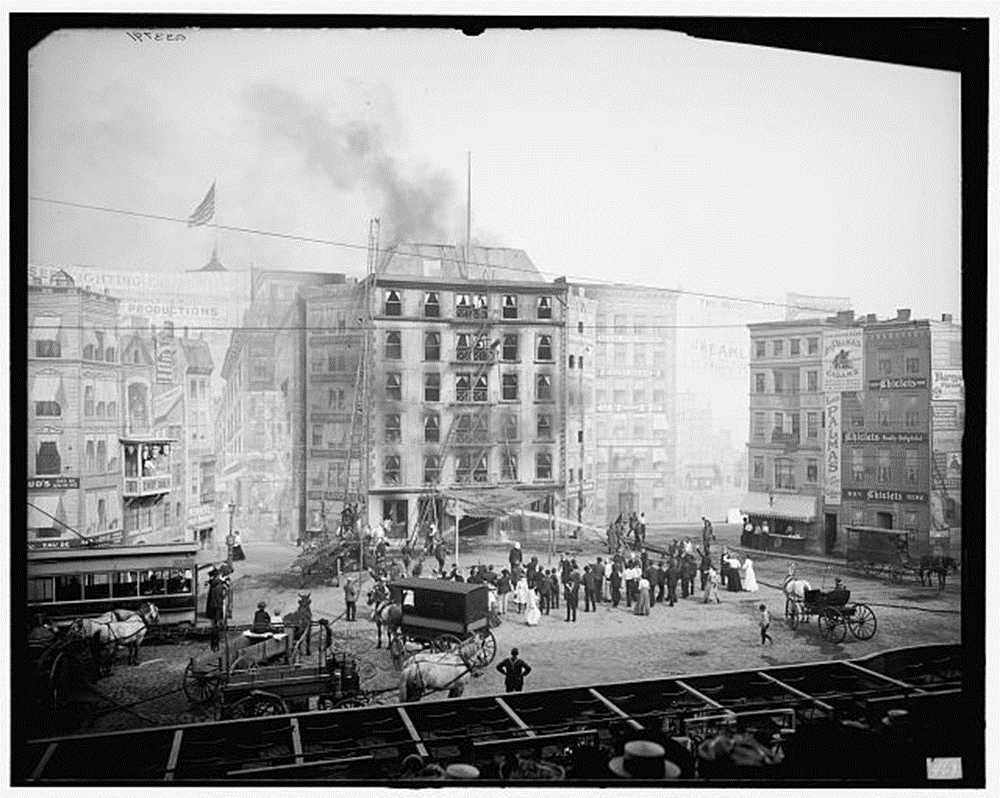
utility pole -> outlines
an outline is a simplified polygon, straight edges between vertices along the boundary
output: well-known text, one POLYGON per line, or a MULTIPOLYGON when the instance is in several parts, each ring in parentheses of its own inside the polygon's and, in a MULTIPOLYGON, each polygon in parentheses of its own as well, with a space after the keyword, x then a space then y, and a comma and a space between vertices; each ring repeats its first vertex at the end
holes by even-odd
POLYGON ((465 259, 467 269, 470 258, 471 250, 471 151, 467 151, 467 203, 466 226, 465 249, 465 259))

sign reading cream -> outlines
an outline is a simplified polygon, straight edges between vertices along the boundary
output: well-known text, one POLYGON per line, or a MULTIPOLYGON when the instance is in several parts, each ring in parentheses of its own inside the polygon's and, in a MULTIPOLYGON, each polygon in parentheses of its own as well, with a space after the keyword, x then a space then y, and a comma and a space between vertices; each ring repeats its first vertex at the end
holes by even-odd
POLYGON ((826 395, 825 410, 825 457, 824 480, 824 504, 829 505, 839 505, 841 501, 841 393, 830 393, 826 395))
POLYGON ((824 333, 823 376, 822 390, 829 394, 847 391, 861 391, 863 387, 863 331, 859 329, 834 331, 824 333))
POLYGON ((932 392, 931 399, 936 400, 944 400, 959 401, 964 399, 964 384, 962 372, 959 368, 955 370, 933 370, 932 375, 932 392))

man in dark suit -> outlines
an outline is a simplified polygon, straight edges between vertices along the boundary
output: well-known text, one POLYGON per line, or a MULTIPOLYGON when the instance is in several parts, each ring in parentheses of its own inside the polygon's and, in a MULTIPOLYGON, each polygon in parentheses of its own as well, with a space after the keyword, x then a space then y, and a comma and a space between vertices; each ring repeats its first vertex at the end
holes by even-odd
POLYGON ((596 581, 594 572, 589 564, 584 569, 582 580, 584 588, 585 607, 584 612, 590 612, 592 607, 596 612, 596 601, 595 597, 596 581))
POLYGON ((670 557, 668 561, 665 577, 667 592, 667 603, 672 607, 677 601, 677 585, 679 577, 679 573, 678 564, 676 558, 670 557))
POLYGON ((497 666, 497 670, 505 676, 505 688, 507 693, 516 692, 522 692, 524 684, 524 677, 531 673, 531 668, 527 663, 519 659, 519 652, 517 648, 512 648, 510 657, 505 659, 497 666))
POLYGON ((566 622, 577 622, 577 612, 579 596, 580 581, 573 578, 574 574, 571 574, 565 586, 564 592, 564 596, 566 603, 566 622))

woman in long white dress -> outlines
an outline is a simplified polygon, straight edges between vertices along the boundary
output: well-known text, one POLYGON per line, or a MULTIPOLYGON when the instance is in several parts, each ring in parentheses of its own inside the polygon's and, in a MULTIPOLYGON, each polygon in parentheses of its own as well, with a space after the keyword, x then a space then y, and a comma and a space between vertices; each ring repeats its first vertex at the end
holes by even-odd
POLYGON ((532 589, 527 591, 527 600, 526 623, 529 626, 537 626, 541 617, 541 613, 538 606, 538 594, 532 589))
POLYGON ((743 591, 752 592, 757 592, 759 587, 755 577, 755 572, 752 560, 743 555, 741 558, 740 571, 740 575, 743 591))

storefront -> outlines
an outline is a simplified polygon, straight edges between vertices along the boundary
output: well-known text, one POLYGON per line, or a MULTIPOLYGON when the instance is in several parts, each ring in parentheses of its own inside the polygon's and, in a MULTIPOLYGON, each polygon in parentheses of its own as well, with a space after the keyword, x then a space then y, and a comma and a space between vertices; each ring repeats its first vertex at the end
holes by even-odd
POLYGON ((749 520, 752 530, 748 532, 745 527, 741 535, 741 546, 758 550, 800 554, 813 550, 819 545, 816 521, 816 497, 810 496, 750 492, 745 495, 740 505, 741 515, 749 520))

